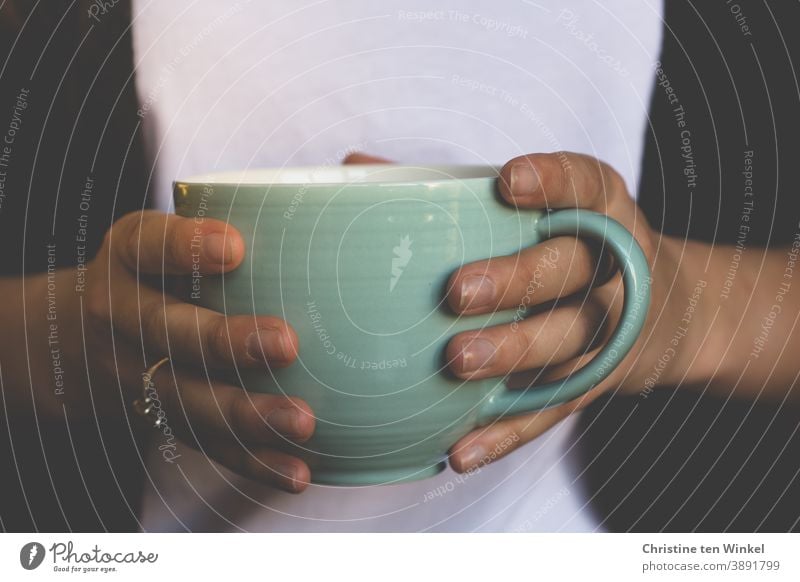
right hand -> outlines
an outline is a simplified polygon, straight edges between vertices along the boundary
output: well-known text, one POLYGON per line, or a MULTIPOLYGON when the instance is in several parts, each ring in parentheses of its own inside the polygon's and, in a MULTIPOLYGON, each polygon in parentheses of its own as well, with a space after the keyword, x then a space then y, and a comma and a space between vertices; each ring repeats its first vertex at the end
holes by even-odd
MULTIPOLYGON (((179 300, 169 292, 169 275, 188 275, 197 270, 204 276, 213 276, 236 269, 244 257, 245 245, 238 231, 223 222, 207 219, 199 224, 192 219, 150 211, 127 214, 113 225, 88 269, 84 329, 87 360, 93 375, 93 386, 104 386, 113 391, 121 386, 123 399, 129 403, 142 394, 142 372, 166 355, 172 358, 152 378, 169 430, 202 452, 243 476, 295 493, 306 489, 311 474, 305 462, 280 450, 282 444, 306 441, 314 431, 314 416, 305 401, 283 396, 252 393, 214 379, 215 371, 237 368, 266 368, 289 366, 297 356, 298 340, 288 323, 274 316, 226 316, 179 300), (192 238, 200 234, 200 246, 192 247, 192 238)), ((163 431, 154 430, 157 441, 164 440, 163 431)))

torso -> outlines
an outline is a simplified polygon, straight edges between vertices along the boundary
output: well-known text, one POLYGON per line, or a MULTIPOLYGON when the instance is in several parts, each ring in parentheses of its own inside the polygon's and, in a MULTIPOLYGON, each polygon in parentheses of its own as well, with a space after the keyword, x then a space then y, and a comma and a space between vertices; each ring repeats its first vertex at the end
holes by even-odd
MULTIPOLYGON (((160 207, 168 209, 172 179, 217 169, 335 163, 355 149, 407 163, 501 163, 523 153, 564 149, 588 153, 614 164, 635 192, 643 147, 647 111, 661 38, 661 4, 654 0, 640 2, 576 0, 551 8, 544 2, 383 2, 239 2, 224 6, 210 0, 159 2, 133 0, 134 42, 140 110, 156 166, 151 188, 160 207)), ((590 530, 599 528, 576 474, 574 457, 580 438, 572 418, 511 455, 464 479, 449 470, 432 479, 394 486, 349 489, 314 486, 299 497, 277 492, 244 480, 185 447, 179 469, 153 454, 142 519, 145 530, 356 531, 590 530)))

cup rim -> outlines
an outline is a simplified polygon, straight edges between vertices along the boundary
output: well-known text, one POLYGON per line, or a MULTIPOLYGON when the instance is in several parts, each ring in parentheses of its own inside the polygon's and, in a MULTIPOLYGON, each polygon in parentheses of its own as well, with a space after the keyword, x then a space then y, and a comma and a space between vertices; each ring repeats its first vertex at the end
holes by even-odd
POLYGON ((300 166, 272 168, 253 168, 244 170, 212 172, 175 180, 174 185, 197 186, 226 186, 237 187, 248 186, 271 187, 307 187, 373 185, 387 184, 396 185, 412 185, 442 183, 452 181, 495 179, 499 176, 500 167, 489 165, 422 165, 400 164, 350 164, 339 166, 300 166))

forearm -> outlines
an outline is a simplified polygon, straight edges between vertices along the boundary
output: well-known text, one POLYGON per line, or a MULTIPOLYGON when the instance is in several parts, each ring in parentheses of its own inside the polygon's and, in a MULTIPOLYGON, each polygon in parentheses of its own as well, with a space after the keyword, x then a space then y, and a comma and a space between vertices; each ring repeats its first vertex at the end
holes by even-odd
POLYGON ((694 386, 726 396, 730 394, 744 398, 769 398, 775 400, 800 400, 799 391, 791 389, 800 368, 800 331, 797 326, 800 303, 800 266, 797 244, 779 249, 747 248, 665 239, 669 251, 676 259, 676 283, 665 306, 666 317, 657 326, 659 340, 663 346, 677 343, 675 362, 663 376, 662 384, 694 386))
POLYGON ((0 336, 0 361, 6 406, 11 410, 29 412, 35 407, 37 415, 43 417, 63 416, 62 406, 82 401, 81 392, 85 375, 81 361, 81 336, 77 300, 71 274, 63 270, 55 270, 50 273, 0 279, 0 319, 3 323, 3 332, 0 336))

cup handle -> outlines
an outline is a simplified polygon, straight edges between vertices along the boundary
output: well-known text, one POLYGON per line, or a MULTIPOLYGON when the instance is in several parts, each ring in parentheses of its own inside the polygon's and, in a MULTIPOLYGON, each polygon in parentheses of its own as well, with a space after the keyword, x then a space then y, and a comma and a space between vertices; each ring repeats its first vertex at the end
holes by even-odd
POLYGON ((609 375, 629 352, 642 329, 645 322, 650 301, 650 270, 645 256, 639 245, 629 231, 619 223, 605 215, 583 210, 568 209, 543 214, 536 220, 534 228, 541 241, 560 235, 582 236, 603 241, 614 257, 623 277, 624 287, 624 303, 621 317, 613 334, 607 343, 592 360, 579 370, 562 379, 532 386, 523 390, 503 388, 496 391, 484 402, 479 420, 483 423, 502 417, 526 413, 561 404, 576 398, 592 389, 609 375))

